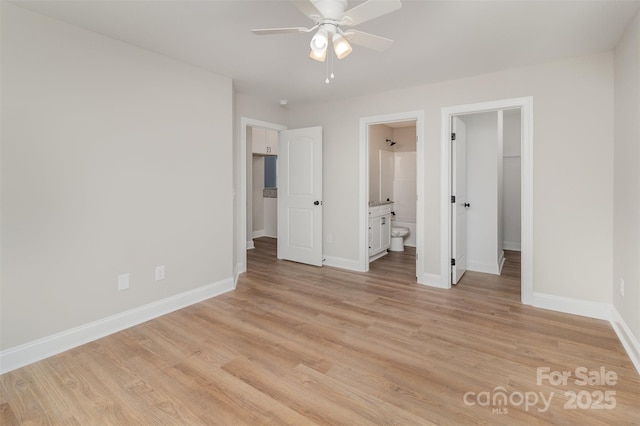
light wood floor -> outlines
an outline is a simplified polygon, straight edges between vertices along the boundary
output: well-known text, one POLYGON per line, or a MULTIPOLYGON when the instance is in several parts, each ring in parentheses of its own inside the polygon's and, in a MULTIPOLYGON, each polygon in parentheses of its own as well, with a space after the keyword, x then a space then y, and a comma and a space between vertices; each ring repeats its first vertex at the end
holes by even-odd
POLYGON ((640 379, 608 323, 520 305, 518 253, 508 252, 504 273, 500 277, 468 272, 457 287, 446 291, 415 284, 415 252, 393 253, 373 263, 369 274, 357 273, 327 267, 319 268, 276 260, 274 239, 257 239, 256 249, 249 252, 249 271, 241 277, 236 290, 1 376, 0 424, 149 424, 247 424, 418 425, 439 424, 606 424, 640 424, 640 379), (575 369, 614 371, 619 376, 615 385, 576 385, 575 369), (552 386, 547 380, 537 383, 537 368, 572 372, 567 385, 552 386), (609 399, 599 401, 613 409, 563 408, 574 392, 583 408, 589 406, 607 391, 609 399), (521 397, 534 402, 533 396, 552 400, 547 411, 541 401, 525 410, 521 397), (504 406, 491 403, 500 390, 511 398, 504 406))

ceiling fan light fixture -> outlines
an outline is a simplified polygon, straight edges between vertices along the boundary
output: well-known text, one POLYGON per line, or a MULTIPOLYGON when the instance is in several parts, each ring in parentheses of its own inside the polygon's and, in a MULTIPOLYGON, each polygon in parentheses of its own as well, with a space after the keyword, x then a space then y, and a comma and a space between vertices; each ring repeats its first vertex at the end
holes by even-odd
POLYGON ((324 62, 326 55, 327 48, 328 44, 328 35, 327 31, 321 28, 316 33, 313 37, 310 43, 311 52, 310 55, 311 58, 317 61, 324 62))
POLYGON ((310 44, 311 49, 316 51, 321 50, 326 50, 328 43, 328 35, 327 31, 321 28, 316 33, 313 37, 310 44))
POLYGON ((312 48, 309 56, 310 58, 320 62, 324 62, 326 58, 326 54, 327 50, 326 47, 324 50, 316 51, 312 48))
POLYGON ((352 52, 352 47, 344 37, 341 34, 337 33, 333 35, 332 40, 334 48, 335 53, 338 59, 342 59, 347 56, 352 52))

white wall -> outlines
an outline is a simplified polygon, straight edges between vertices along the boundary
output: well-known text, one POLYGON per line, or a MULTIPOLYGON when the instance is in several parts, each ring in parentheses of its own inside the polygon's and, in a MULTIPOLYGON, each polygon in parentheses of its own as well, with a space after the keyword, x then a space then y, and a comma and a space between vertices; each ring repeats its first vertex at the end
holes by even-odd
POLYGON ((467 210, 467 269, 475 271, 497 274, 499 270, 498 242, 500 225, 498 220, 499 202, 499 173, 498 169, 499 155, 499 131, 498 112, 489 112, 485 113, 465 115, 458 117, 466 124, 466 161, 467 165, 466 174, 466 182, 467 202, 471 205, 467 210))
POLYGON ((633 21, 626 31, 615 51, 615 119, 614 156, 614 182, 613 273, 613 284, 612 295, 614 305, 637 340, 640 341, 640 15, 636 15, 633 21), (625 296, 621 295, 619 290, 620 278, 625 280, 625 296))
POLYGON ((34 13, 2 2, 2 168, 2 260, 1 343, 3 350, 232 277, 232 228, 226 224, 232 223, 232 83, 229 79, 34 13), (117 276, 127 272, 131 274, 131 289, 117 292, 117 276), (154 283, 154 269, 158 264, 166 266, 166 280, 154 283))
POLYGON ((265 215, 263 194, 264 186, 264 157, 255 155, 252 158, 252 181, 253 181, 251 194, 252 202, 252 226, 251 230, 254 236, 263 236, 265 227, 264 216, 265 215))
POLYGON ((503 213, 504 205, 504 189, 503 180, 504 176, 503 167, 503 125, 503 111, 497 111, 498 124, 497 122, 498 130, 498 149, 496 161, 497 165, 497 232, 498 230, 497 241, 496 254, 498 258, 498 271, 501 271, 504 260, 504 252, 503 248, 504 244, 504 217, 503 213))
POLYGON ((263 198, 264 206, 264 235, 268 237, 277 238, 277 198, 263 198))
POLYGON ((324 233, 333 235, 333 240, 324 244, 325 255, 357 261, 359 254, 359 170, 359 118, 406 111, 425 110, 424 143, 425 155, 424 174, 424 212, 425 273, 440 275, 440 111, 442 107, 526 96, 532 96, 534 104, 534 217, 534 291, 568 297, 606 303, 611 302, 613 203, 611 195, 613 170, 613 56, 611 52, 521 68, 458 80, 420 86, 345 100, 302 105, 292 110, 289 124, 293 127, 322 125, 324 134, 324 233))
POLYGON ((503 241, 504 249, 520 251, 521 247, 521 113, 519 109, 510 110, 504 111, 503 142, 503 193, 504 197, 503 212, 503 241))

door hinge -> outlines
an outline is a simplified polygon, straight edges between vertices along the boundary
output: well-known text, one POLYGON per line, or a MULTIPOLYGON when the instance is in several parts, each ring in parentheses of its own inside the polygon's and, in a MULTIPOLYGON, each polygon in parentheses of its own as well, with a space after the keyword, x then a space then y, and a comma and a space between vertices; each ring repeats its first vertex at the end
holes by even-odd
POLYGON ((455 266, 456 264, 456 262, 454 258, 452 258, 451 261, 451 266, 455 266))
POLYGON ((457 196, 453 195, 451 197, 451 203, 456 203, 456 197, 457 196))
POLYGON ((451 140, 454 141, 456 140, 456 133, 451 133, 451 140))

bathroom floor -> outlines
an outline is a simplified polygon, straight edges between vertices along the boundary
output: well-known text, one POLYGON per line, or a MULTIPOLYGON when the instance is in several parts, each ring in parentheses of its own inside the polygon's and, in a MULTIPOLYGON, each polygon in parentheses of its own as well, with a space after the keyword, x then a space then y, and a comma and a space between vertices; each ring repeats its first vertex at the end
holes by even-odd
POLYGON ((416 281, 416 248, 405 246, 405 251, 401 252, 397 252, 389 251, 388 254, 374 261, 369 264, 369 273, 374 273, 380 275, 393 275, 395 279, 401 277, 415 283, 416 281))

